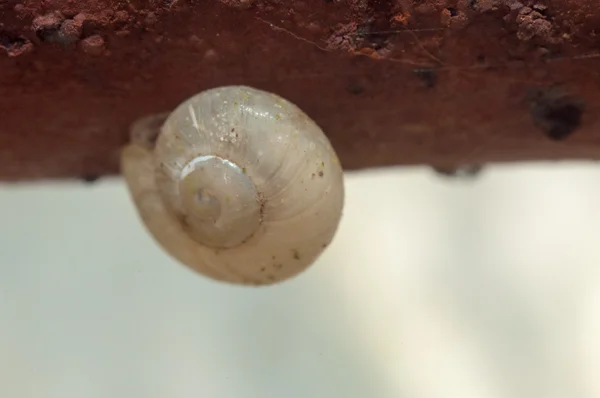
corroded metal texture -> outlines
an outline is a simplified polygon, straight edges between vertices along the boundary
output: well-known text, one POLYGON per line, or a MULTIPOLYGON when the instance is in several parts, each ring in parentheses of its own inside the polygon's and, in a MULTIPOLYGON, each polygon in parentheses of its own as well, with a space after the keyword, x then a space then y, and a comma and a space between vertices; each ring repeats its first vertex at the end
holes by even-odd
POLYGON ((275 92, 296 103, 324 128, 347 170, 403 164, 427 164, 444 169, 466 164, 522 160, 600 158, 600 38, 595 35, 600 23, 600 8, 595 0, 186 0, 97 0, 0 1, 0 180, 78 177, 89 179, 118 172, 119 151, 128 138, 128 127, 138 117, 169 110, 196 92, 219 85, 244 84, 275 92))

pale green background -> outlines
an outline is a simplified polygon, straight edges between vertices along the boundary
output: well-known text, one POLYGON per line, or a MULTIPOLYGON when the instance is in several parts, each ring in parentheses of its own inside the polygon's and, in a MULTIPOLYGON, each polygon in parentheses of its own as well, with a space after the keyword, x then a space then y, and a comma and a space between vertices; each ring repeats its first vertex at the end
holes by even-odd
POLYGON ((340 231, 331 247, 307 273, 280 286, 259 289, 234 287, 205 280, 167 257, 143 230, 121 179, 102 180, 91 186, 75 183, 0 186, 0 398, 204 397, 227 398, 365 397, 407 398, 576 398, 600 397, 600 272, 600 168, 594 164, 554 164, 488 168, 476 181, 450 181, 422 168, 391 169, 347 175, 347 204, 340 231))

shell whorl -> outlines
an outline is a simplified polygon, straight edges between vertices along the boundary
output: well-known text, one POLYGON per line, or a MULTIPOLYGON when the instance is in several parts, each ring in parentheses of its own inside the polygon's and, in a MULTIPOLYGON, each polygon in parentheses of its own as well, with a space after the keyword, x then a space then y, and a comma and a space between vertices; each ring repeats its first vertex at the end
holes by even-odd
MULTIPOLYGON (((132 143, 123 152, 122 169, 137 207, 148 229, 165 250, 188 266, 212 278, 236 283, 253 284, 269 284, 291 277, 308 267, 332 240, 340 220, 344 200, 343 173, 337 157, 328 140, 316 123, 292 103, 274 94, 244 86, 226 86, 205 91, 183 102, 166 118, 154 145, 144 145, 139 141, 140 131, 139 125, 132 143)), ((141 129, 149 136, 157 135, 148 129, 141 129)))

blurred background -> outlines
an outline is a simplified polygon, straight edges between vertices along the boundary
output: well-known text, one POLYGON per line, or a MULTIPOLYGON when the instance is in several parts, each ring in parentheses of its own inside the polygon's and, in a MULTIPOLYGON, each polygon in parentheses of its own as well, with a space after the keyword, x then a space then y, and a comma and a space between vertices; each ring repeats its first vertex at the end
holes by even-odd
POLYGON ((191 272, 160 251, 141 224, 122 180, 116 178, 102 180, 90 185, 75 182, 26 185, 0 185, 0 398, 201 397, 236 398, 365 397, 392 398, 600 397, 600 197, 600 167, 594 163, 552 163, 487 167, 476 179, 446 178, 426 168, 395 168, 347 174, 347 204, 338 235, 319 261, 301 276, 277 286, 257 289, 218 284, 191 272))

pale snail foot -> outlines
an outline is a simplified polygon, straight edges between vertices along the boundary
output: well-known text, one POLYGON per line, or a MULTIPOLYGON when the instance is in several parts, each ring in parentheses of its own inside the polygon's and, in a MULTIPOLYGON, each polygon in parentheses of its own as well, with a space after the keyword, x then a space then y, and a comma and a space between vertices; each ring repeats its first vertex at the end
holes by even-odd
POLYGON ((155 240, 172 256, 199 273, 217 280, 240 284, 263 285, 272 284, 291 278, 306 269, 318 258, 334 237, 341 218, 344 199, 343 172, 337 156, 323 132, 311 119, 292 103, 274 94, 243 86, 227 86, 205 91, 185 101, 169 114, 154 115, 140 119, 131 128, 131 143, 123 150, 121 166, 123 174, 142 220, 155 240))

